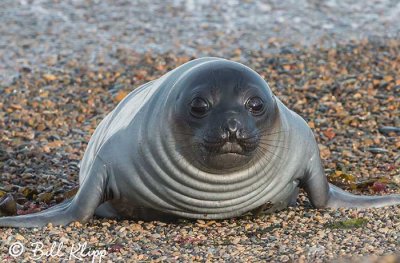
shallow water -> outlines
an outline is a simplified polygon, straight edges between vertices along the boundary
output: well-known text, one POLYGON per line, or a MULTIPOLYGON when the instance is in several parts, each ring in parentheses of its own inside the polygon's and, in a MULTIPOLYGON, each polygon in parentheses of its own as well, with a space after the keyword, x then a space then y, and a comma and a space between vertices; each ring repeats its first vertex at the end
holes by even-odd
POLYGON ((177 54, 185 54, 198 57, 208 55, 229 56, 236 50, 241 50, 240 54, 245 60, 245 53, 252 50, 278 51, 282 46, 322 44, 327 45, 370 37, 384 37, 399 38, 400 2, 392 0, 358 1, 345 0, 339 1, 296 0, 244 1, 233 0, 225 1, 199 0, 147 1, 120 1, 36 0, 1 0, 0 8, 0 83, 11 79, 21 67, 38 68, 53 68, 62 67, 65 62, 73 58, 89 64, 110 63, 117 63, 113 55, 120 50, 127 50, 139 53, 149 52, 154 54, 172 51, 177 54))

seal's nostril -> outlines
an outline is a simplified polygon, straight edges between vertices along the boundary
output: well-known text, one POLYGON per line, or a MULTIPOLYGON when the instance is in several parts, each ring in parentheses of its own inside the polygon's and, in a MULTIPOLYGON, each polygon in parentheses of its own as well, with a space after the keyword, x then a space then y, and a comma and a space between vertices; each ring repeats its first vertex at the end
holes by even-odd
POLYGON ((236 135, 238 139, 242 139, 246 137, 245 136, 243 130, 244 129, 239 129, 236 131, 236 135))
POLYGON ((225 132, 221 134, 221 138, 223 139, 227 139, 229 135, 229 131, 228 133, 226 132, 225 132))

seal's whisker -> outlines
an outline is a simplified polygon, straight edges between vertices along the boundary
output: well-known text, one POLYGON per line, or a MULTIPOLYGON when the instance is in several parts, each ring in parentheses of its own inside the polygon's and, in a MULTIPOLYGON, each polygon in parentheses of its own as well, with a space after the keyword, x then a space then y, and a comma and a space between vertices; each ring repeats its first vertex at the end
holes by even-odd
MULTIPOLYGON (((271 152, 267 151, 267 153, 260 151, 262 150, 259 150, 260 154, 262 155, 262 159, 261 161, 265 163, 265 167, 267 167, 272 164, 272 166, 276 169, 278 168, 276 164, 275 163, 272 159, 273 159, 273 156, 269 154, 267 154, 271 152)), ((267 172, 266 170, 265 173, 267 172)))
POLYGON ((282 128, 283 127, 269 126, 268 127, 264 127, 257 130, 262 131, 267 131, 278 130, 282 128))
POLYGON ((260 140, 261 139, 255 136, 254 137, 244 138, 239 139, 238 141, 244 142, 248 142, 248 141, 252 142, 256 142, 260 140))
MULTIPOLYGON (((276 130, 277 128, 276 126, 267 126, 269 127, 264 127, 257 130, 261 131, 267 131, 276 130)), ((279 128, 281 127, 278 127, 278 129, 279 128)))
POLYGON ((266 138, 262 139, 261 138, 260 142, 286 142, 284 140, 270 139, 264 139, 266 138))
POLYGON ((166 142, 171 143, 175 143, 180 144, 182 142, 188 142, 188 139, 186 138, 180 138, 182 139, 178 139, 174 140, 176 139, 166 140, 166 142))
POLYGON ((261 148, 261 149, 266 151, 272 154, 278 158, 281 159, 282 157, 277 154, 276 154, 268 148, 261 146, 258 147, 261 148))
POLYGON ((203 140, 203 138, 195 134, 177 134, 180 135, 184 135, 188 137, 177 138, 173 138, 168 140, 169 141, 178 141, 176 142, 183 141, 187 141, 189 137, 190 138, 193 138, 198 140, 201 141, 203 140))
POLYGON ((264 140, 266 141, 259 141, 258 143, 262 145, 266 145, 280 147, 286 147, 284 143, 284 141, 264 140))
POLYGON ((262 135, 266 136, 271 135, 277 135, 277 134, 289 132, 288 130, 279 130, 281 131, 277 131, 268 133, 263 131, 258 133, 258 135, 262 135))
POLYGON ((261 170, 262 169, 261 164, 257 163, 260 165, 258 165, 259 169, 257 169, 256 161, 257 160, 258 160, 262 161, 263 157, 257 149, 255 152, 255 154, 256 158, 253 161, 252 167, 253 166, 255 166, 256 168, 255 167, 256 171, 256 174, 259 174, 261 170))
POLYGON ((280 145, 275 145, 267 143, 264 143, 260 142, 260 145, 265 146, 270 146, 276 148, 281 148, 287 150, 290 148, 280 145))
MULTIPOLYGON (((258 173, 262 171, 266 167, 268 167, 269 162, 270 164, 268 157, 265 153, 258 149, 257 149, 256 153, 258 157, 259 161, 258 164, 260 165, 258 165, 260 169, 259 169, 258 173)), ((264 174, 266 173, 264 170, 264 174)))
POLYGON ((180 135, 194 136, 198 136, 196 134, 192 133, 187 133, 174 131, 175 134, 180 135))

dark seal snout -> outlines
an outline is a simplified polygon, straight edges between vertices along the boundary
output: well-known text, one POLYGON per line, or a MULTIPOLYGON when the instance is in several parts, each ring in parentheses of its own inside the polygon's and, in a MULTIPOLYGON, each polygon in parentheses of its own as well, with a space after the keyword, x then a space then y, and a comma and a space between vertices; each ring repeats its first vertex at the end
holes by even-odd
POLYGON ((228 118, 221 126, 220 132, 215 132, 219 129, 210 132, 204 136, 204 146, 207 151, 211 153, 218 154, 227 154, 231 153, 235 154, 248 155, 256 149, 259 142, 259 138, 253 131, 253 135, 247 131, 240 120, 236 118, 228 118))

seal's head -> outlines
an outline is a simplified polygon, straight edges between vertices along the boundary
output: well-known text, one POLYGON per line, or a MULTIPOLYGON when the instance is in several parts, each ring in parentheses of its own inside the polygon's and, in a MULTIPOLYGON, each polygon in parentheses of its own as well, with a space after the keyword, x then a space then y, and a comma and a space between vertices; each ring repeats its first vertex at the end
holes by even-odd
POLYGON ((200 169, 211 173, 222 173, 243 169, 261 157, 260 153, 265 152, 266 144, 263 140, 264 135, 271 131, 277 112, 275 99, 268 85, 256 72, 241 64, 229 61, 220 60, 207 62, 194 67, 186 72, 174 85, 174 90, 178 91, 175 95, 175 108, 171 118, 174 123, 174 131, 176 150, 200 169))

